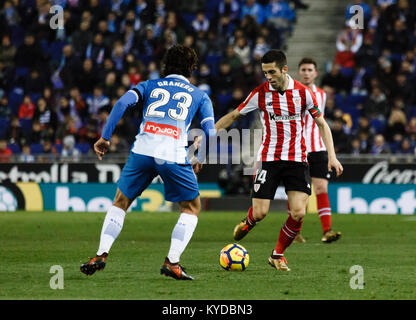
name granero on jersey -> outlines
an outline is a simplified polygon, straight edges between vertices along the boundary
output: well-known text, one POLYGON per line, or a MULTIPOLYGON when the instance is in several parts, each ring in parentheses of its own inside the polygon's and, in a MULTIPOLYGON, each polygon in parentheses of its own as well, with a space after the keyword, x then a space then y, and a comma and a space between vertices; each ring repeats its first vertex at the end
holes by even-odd
POLYGON ((169 81, 165 80, 163 81, 159 81, 157 82, 158 86, 171 86, 183 88, 187 90, 189 91, 187 92, 193 92, 194 90, 194 88, 193 88, 189 85, 179 81, 169 81))
POLYGON ((300 114, 290 115, 285 115, 281 116, 274 114, 276 113, 268 112, 270 120, 277 121, 284 121, 299 120, 301 119, 301 115, 300 114))

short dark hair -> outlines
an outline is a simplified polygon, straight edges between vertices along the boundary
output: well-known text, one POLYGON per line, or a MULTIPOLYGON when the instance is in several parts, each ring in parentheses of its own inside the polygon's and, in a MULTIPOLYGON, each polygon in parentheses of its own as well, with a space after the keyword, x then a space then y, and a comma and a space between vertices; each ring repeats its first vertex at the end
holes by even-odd
POLYGON ((287 65, 287 61, 286 56, 283 51, 274 49, 272 49, 265 53, 261 60, 261 63, 271 63, 275 62, 279 69, 282 70, 283 68, 283 66, 287 65))
POLYGON ((179 74, 189 78, 193 72, 197 67, 198 60, 197 55, 194 49, 181 45, 175 45, 168 49, 164 57, 162 62, 163 68, 162 72, 164 76, 171 74, 179 74))
POLYGON ((313 64, 315 66, 315 70, 317 70, 317 64, 315 60, 309 57, 305 57, 302 59, 301 60, 298 65, 298 67, 299 69, 301 65, 306 64, 313 64))

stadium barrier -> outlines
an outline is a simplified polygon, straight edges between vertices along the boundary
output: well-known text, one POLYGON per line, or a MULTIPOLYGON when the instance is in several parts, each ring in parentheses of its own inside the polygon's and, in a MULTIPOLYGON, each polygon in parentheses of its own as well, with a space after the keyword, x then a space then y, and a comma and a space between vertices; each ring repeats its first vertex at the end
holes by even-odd
MULTIPOLYGON (((49 163, 0 163, 0 211, 28 210, 33 211, 45 210, 62 211, 106 211, 111 204, 116 190, 116 184, 124 162, 119 162, 105 162, 69 163, 65 162, 49 163)), ((416 214, 416 162, 388 157, 361 158, 360 162, 350 157, 342 160, 344 167, 344 174, 337 178, 331 179, 329 186, 329 197, 333 213, 350 214, 416 214)), ((206 165, 198 176, 203 210, 246 210, 250 205, 250 195, 226 196, 218 184, 219 172, 227 165, 206 165)), ((136 211, 167 211, 176 210, 175 204, 164 201, 163 183, 158 176, 138 200, 133 203, 131 210, 136 211)), ((286 196, 283 188, 279 187, 271 207, 271 211, 286 211, 286 196)), ((315 197, 310 197, 308 212, 313 213, 317 211, 315 197)))

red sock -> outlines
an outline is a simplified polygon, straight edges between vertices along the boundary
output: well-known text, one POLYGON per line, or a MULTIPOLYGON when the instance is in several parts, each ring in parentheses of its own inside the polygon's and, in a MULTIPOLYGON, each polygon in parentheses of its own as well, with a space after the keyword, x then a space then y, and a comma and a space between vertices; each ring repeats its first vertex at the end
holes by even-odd
POLYGON ((251 225, 255 225, 256 223, 256 222, 253 216, 253 207, 251 206, 248 211, 247 218, 247 222, 251 225))
POLYGON ((322 227, 324 233, 331 229, 331 210, 328 195, 327 193, 317 194, 317 200, 318 214, 320 218, 322 227))
POLYGON ((300 222, 295 220, 289 215, 289 216, 282 228, 281 228, 279 236, 278 241, 274 250, 273 254, 279 255, 283 255, 284 252, 287 247, 289 247, 295 237, 300 230, 302 225, 303 219, 300 222))

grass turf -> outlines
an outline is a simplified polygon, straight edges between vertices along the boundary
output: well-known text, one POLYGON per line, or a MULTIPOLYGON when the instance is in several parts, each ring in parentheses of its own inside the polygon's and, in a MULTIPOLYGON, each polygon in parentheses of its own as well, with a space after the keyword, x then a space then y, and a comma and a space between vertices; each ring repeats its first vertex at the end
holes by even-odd
POLYGON ((128 213, 123 230, 113 246, 105 269, 88 277, 79 271, 80 264, 86 261, 88 256, 95 256, 105 213, 16 212, 12 213, 0 213, 0 299, 170 299, 234 299, 274 300, 289 299, 416 299, 416 281, 414 263, 416 236, 416 217, 397 215, 332 215, 333 227, 343 233, 341 240, 331 244, 320 243, 321 227, 317 215, 306 215, 301 234, 308 240, 305 244, 292 244, 287 250, 285 255, 292 271, 288 273, 279 272, 267 265, 267 259, 275 245, 280 228, 286 219, 286 214, 270 213, 241 243, 250 253, 250 264, 245 272, 228 272, 220 269, 218 255, 222 247, 233 242, 232 236, 233 228, 244 216, 244 212, 202 212, 193 239, 182 256, 181 262, 196 281, 177 281, 159 275, 160 267, 169 248, 171 231, 178 218, 178 213, 128 213), (58 264, 64 269, 64 290, 51 290, 50 285, 50 267, 58 264), (354 265, 361 265, 364 271, 364 290, 354 290, 350 288, 350 268, 354 265))

